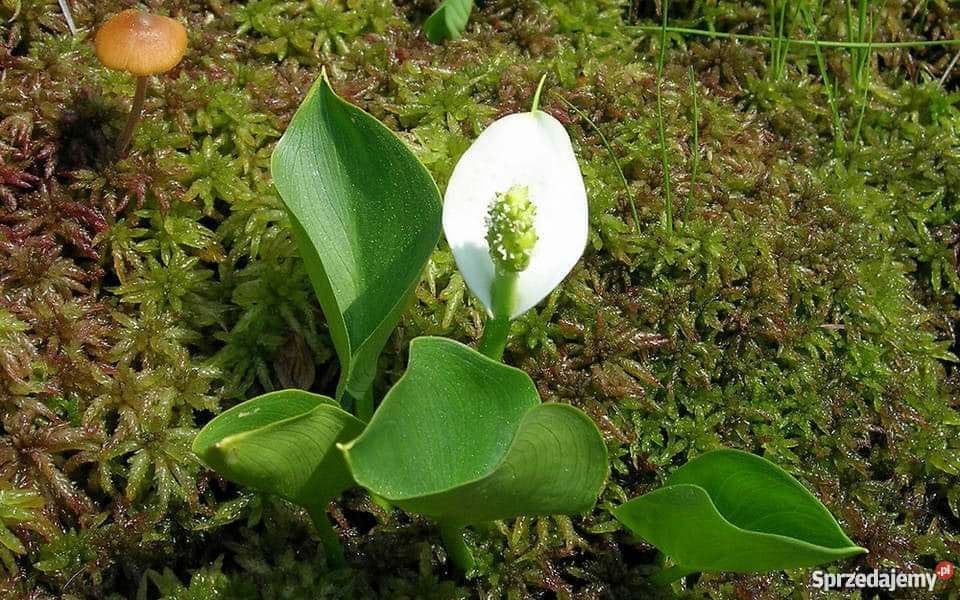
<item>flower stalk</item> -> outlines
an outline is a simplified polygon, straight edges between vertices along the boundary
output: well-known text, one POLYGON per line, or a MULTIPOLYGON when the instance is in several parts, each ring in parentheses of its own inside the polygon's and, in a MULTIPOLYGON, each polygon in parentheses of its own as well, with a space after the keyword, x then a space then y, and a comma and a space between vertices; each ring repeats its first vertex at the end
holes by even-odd
POLYGON ((494 315, 486 321, 481 339, 478 348, 479 352, 495 360, 501 360, 504 352, 511 325, 510 308, 516 303, 516 291, 518 276, 516 272, 498 270, 493 283, 492 292, 494 315))

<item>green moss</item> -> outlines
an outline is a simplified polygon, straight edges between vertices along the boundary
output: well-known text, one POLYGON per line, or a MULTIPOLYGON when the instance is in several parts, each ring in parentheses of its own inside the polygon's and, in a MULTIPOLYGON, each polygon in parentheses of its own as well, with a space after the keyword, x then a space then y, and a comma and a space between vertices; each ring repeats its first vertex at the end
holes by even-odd
MULTIPOLYGON (((864 87, 847 50, 824 50, 828 75, 837 90, 838 131, 812 47, 792 46, 779 74, 768 45, 668 35, 663 89, 665 132, 675 203, 675 235, 661 228, 664 199, 656 114, 657 36, 628 26, 659 21, 649 2, 493 0, 475 11, 464 38, 434 47, 417 31, 434 2, 365 0, 166 2, 162 9, 191 26, 191 51, 178 69, 153 81, 130 157, 113 163, 110 149, 129 109, 133 81, 96 64, 89 33, 127 2, 81 0, 71 2, 81 36, 70 37, 57 2, 24 0, 0 47, 5 80, 0 94, 0 479, 16 482, 38 514, 3 522, 23 547, 9 554, 21 574, 0 584, 8 597, 282 598, 786 597, 805 593, 805 574, 703 575, 690 589, 653 590, 644 577, 656 569, 654 550, 621 530, 608 508, 652 488, 687 457, 722 444, 764 453, 804 480, 871 554, 843 566, 930 567, 941 559, 960 563, 960 376, 956 367, 960 244, 959 68, 938 82, 953 55, 935 47, 872 52, 864 87), (331 394, 338 370, 332 347, 269 175, 269 153, 322 64, 340 94, 379 117, 408 141, 442 186, 470 141, 496 116, 527 109, 537 81, 548 75, 541 107, 568 125, 587 182, 591 232, 586 258, 542 306, 515 323, 506 356, 533 376, 545 400, 576 403, 595 419, 608 441, 612 476, 595 510, 582 517, 530 519, 495 524, 472 535, 481 570, 471 579, 454 574, 430 525, 351 493, 330 508, 347 546, 348 568, 327 570, 305 517, 281 502, 247 494, 200 467, 187 451, 196 427, 238 399, 290 384, 331 394), (699 102, 698 147, 693 146, 692 67, 699 102)), ((475 342, 484 310, 467 292, 448 249, 441 243, 382 359, 379 395, 403 372, 409 339, 426 333, 475 342)), ((875 4, 875 41, 954 38, 960 12, 945 3, 918 3, 915 10, 875 4)), ((670 2, 671 24, 768 35, 767 2, 686 2, 670 2)), ((815 23, 822 39, 847 39, 845 8, 836 2, 815 23)), ((793 36, 810 35, 799 18, 789 23, 793 36)))

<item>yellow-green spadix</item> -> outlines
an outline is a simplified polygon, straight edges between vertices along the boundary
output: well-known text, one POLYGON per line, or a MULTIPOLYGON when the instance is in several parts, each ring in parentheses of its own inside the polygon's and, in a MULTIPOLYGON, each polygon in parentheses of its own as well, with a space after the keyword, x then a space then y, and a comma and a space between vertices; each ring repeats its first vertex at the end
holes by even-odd
POLYGON ((491 317, 512 319, 520 316, 544 299, 567 275, 582 255, 588 236, 588 211, 585 187, 569 136, 560 122, 546 112, 535 110, 506 116, 492 123, 466 151, 454 169, 446 191, 443 210, 443 229, 465 282, 484 305, 491 317), (495 306, 493 288, 499 271, 511 266, 518 268, 509 307, 495 306), (507 248, 490 246, 502 238, 503 214, 523 215, 517 222, 516 239, 507 241, 507 248), (523 248, 525 255, 517 258, 515 249, 523 248), (512 261, 494 260, 504 256, 514 257, 512 261), (528 226, 532 214, 533 228, 528 226))

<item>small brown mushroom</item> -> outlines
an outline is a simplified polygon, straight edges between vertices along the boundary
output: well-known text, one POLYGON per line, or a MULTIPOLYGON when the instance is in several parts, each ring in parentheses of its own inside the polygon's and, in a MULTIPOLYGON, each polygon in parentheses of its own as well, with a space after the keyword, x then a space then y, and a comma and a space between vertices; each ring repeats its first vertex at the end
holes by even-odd
POLYGON ((125 154, 142 111, 146 93, 147 79, 150 75, 167 72, 180 62, 187 48, 187 33, 183 25, 173 19, 129 8, 108 20, 98 31, 94 41, 95 53, 102 64, 107 68, 129 72, 137 78, 135 95, 130 116, 124 129, 117 141, 116 152, 119 158, 125 154))

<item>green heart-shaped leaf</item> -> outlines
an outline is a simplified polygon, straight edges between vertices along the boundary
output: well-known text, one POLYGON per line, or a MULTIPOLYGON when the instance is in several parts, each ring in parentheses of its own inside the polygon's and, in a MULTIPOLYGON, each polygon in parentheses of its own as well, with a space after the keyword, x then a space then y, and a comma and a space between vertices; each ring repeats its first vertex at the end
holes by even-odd
POLYGON ((311 510, 322 509, 328 501, 355 484, 340 452, 334 447, 336 443, 351 440, 363 430, 363 424, 340 408, 333 399, 303 391, 290 389, 266 394, 240 404, 222 413, 207 424, 195 438, 193 449, 203 462, 227 478, 239 484, 265 492, 276 494, 311 510))
POLYGON ((424 30, 428 39, 434 43, 440 43, 444 40, 460 38, 467 25, 469 18, 474 6, 473 0, 444 0, 438 8, 424 23, 424 30))
POLYGON ((441 198, 434 180, 405 144, 379 121, 336 96, 324 74, 312 88, 274 151, 272 162, 273 180, 290 214, 294 236, 324 312, 341 365, 338 397, 348 396, 351 402, 365 397, 375 374, 377 358, 399 318, 439 237, 441 226, 441 198))
POLYGON ((866 552, 847 537, 829 511, 799 482, 778 466, 763 458, 741 451, 726 449, 707 453, 691 461, 672 474, 664 487, 615 508, 613 514, 630 529, 672 558, 681 574, 699 571, 721 571, 750 572, 809 567, 866 552))
POLYGON ((542 404, 532 380, 523 372, 490 359, 468 347, 446 338, 419 337, 411 343, 408 371, 389 392, 363 434, 343 449, 357 483, 403 508, 448 523, 467 524, 519 516, 584 512, 594 504, 607 474, 606 448, 595 424, 581 411, 569 405, 542 404))

